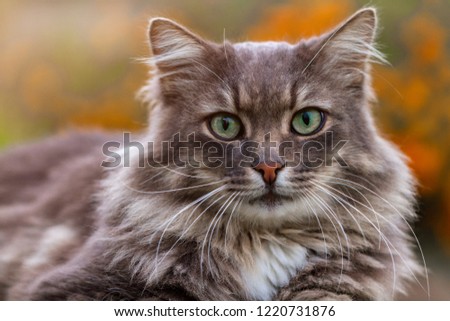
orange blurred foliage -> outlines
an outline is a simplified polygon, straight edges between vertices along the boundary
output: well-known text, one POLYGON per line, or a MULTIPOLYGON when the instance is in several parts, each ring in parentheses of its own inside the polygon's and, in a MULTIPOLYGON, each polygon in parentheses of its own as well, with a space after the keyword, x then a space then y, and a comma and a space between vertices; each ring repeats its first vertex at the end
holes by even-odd
POLYGON ((404 42, 408 48, 414 63, 420 66, 425 66, 429 64, 438 63, 444 59, 444 52, 446 40, 446 34, 445 30, 436 19, 426 13, 422 13, 417 15, 405 23, 402 37, 403 35, 404 42))
POLYGON ((260 23, 251 28, 248 33, 251 39, 259 41, 270 40, 278 40, 295 41, 302 37, 308 37, 316 35, 333 27, 348 15, 352 11, 353 7, 350 1, 345 0, 341 1, 323 0, 325 1, 307 1, 295 0, 285 4, 273 7, 267 9, 260 23))
POLYGON ((402 146, 403 152, 409 156, 411 160, 411 165, 416 175, 419 179, 420 185, 420 189, 422 193, 434 193, 441 179, 440 175, 444 162, 440 148, 438 146, 426 143, 419 140, 417 141, 411 141, 402 146))

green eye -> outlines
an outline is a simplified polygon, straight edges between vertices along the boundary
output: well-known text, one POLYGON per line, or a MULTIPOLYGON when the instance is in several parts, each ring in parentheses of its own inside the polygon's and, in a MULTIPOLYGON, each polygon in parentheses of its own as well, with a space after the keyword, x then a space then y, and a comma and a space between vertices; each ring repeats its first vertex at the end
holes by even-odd
POLYGON ((210 124, 210 128, 213 133, 220 138, 224 140, 232 140, 238 136, 241 130, 241 123, 239 119, 235 116, 228 114, 218 114, 211 119, 210 124))
POLYGON ((300 111, 295 114, 292 121, 292 127, 295 132, 301 135, 310 135, 320 130, 323 125, 324 121, 324 114, 320 111, 316 109, 305 109, 307 110, 300 111))

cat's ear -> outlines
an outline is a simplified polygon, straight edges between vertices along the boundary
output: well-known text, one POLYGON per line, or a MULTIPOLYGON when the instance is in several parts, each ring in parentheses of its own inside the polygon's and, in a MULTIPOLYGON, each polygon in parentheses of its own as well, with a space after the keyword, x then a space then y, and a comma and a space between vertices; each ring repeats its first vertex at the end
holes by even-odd
POLYGON ((192 65, 197 61, 202 59, 207 51, 208 45, 205 41, 182 26, 168 19, 162 18, 155 18, 150 21, 149 30, 149 37, 150 47, 153 55, 152 60, 161 73, 172 73, 178 70, 192 65))
POLYGON ((334 55, 338 58, 353 61, 359 61, 369 57, 373 54, 373 46, 377 28, 377 21, 376 10, 372 8, 366 8, 358 11, 330 33, 326 39, 324 45, 324 51, 334 55))
POLYGON ((359 79, 366 71, 369 62, 386 62, 383 56, 375 47, 375 40, 377 29, 377 17, 375 8, 366 8, 358 11, 341 24, 335 29, 321 37, 321 41, 316 44, 315 53, 318 58, 322 57, 321 66, 331 72, 335 73, 339 71, 340 75, 351 79, 352 75, 356 77, 359 72, 359 79))

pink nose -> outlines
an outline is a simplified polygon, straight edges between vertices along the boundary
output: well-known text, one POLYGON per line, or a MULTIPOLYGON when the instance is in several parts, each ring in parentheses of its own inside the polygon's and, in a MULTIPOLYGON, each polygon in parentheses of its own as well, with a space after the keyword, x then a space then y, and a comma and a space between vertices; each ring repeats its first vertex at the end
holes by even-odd
POLYGON ((266 163, 262 162, 264 163, 260 163, 254 167, 255 170, 261 173, 265 182, 265 183, 270 185, 274 183, 276 179, 277 175, 277 172, 282 168, 282 164, 278 163, 279 162, 271 163, 266 163))

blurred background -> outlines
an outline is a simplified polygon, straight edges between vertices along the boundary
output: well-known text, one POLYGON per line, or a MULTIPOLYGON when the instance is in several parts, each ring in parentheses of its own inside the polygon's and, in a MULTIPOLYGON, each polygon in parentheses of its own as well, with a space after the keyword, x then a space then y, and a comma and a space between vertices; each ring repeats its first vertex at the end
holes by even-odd
MULTIPOLYGON (((357 9, 368 4, 368 0, 322 0, 318 1, 300 0, 177 0, 154 1, 150 0, 114 1, 80 0, 76 1, 54 0, 0 0, 0 149, 74 128, 101 128, 117 130, 139 130, 146 125, 146 111, 144 106, 135 99, 135 93, 146 80, 147 68, 135 59, 148 56, 146 30, 149 17, 162 16, 173 18, 203 36, 222 42, 225 29, 226 38, 233 41, 256 40, 286 40, 291 42, 326 31, 357 9)), ((432 299, 450 299, 450 30, 450 0, 373 0, 369 3, 379 8, 381 28, 379 38, 380 48, 387 56, 392 66, 375 66, 373 76, 379 103, 374 110, 380 127, 411 159, 411 165, 420 182, 420 220, 415 227, 423 247, 428 265, 432 271, 432 299)), ((417 294, 418 300, 426 295, 417 294)))

